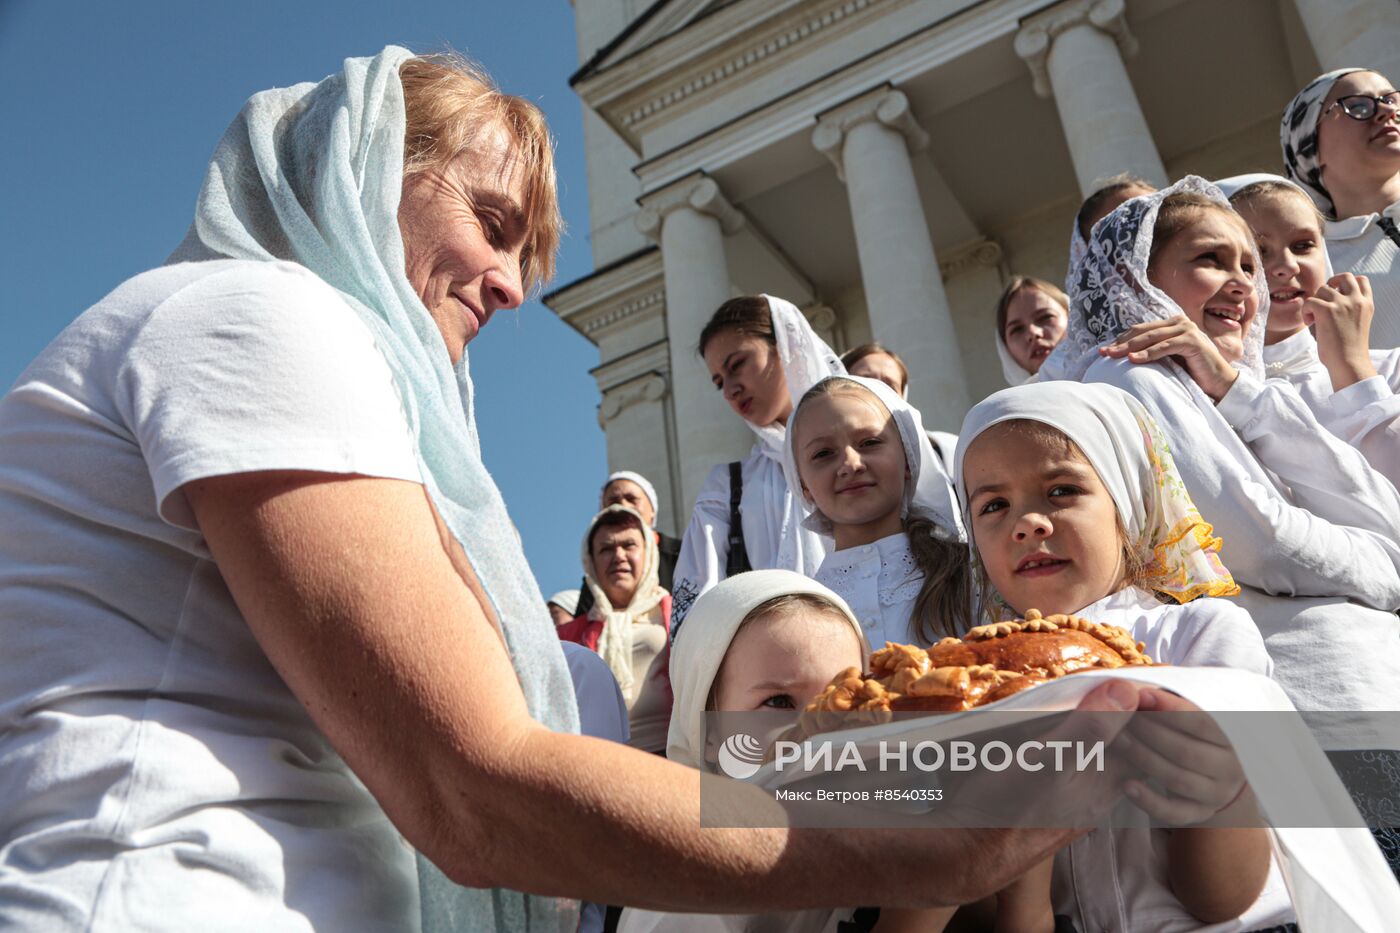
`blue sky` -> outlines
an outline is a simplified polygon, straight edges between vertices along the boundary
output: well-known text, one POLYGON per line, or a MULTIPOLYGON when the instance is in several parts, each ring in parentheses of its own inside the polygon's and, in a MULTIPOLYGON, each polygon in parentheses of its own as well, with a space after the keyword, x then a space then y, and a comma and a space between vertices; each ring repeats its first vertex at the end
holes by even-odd
MULTIPOLYGON (((567 0, 376 2, 353 0, 211 2, 0 0, 0 261, 0 388, 8 388, 26 365, 67 323, 125 279, 162 262, 187 229, 209 154, 247 97, 260 89, 319 79, 340 68, 344 57, 373 54, 389 43, 429 52, 449 45, 480 61, 505 89, 541 105, 557 138, 562 209, 569 228, 553 287, 591 271, 580 105, 566 81, 577 65, 572 8, 567 0)), ((596 349, 535 300, 516 312, 499 314, 470 347, 485 458, 521 532, 529 559, 545 595, 579 581, 578 543, 606 471, 604 439, 596 420, 597 388, 588 370, 599 363, 596 349)))

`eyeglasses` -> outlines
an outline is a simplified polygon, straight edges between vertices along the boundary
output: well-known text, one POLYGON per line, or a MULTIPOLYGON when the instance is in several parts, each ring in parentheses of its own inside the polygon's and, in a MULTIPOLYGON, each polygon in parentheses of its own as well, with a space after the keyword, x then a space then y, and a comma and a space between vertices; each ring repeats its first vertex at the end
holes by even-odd
POLYGON ((1345 115, 1357 121, 1368 121, 1374 118, 1379 108, 1383 106, 1395 111, 1400 111, 1400 92, 1391 91, 1382 96, 1376 96, 1360 94, 1341 97, 1326 110, 1328 114, 1334 109, 1340 107, 1345 115))

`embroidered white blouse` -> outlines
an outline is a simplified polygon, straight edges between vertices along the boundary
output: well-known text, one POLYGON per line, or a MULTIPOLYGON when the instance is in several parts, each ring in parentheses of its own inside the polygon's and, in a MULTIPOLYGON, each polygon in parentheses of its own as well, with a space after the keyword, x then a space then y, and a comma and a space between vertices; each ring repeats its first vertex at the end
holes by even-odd
POLYGON ((912 623, 914 607, 925 578, 913 555, 907 534, 901 532, 871 543, 828 553, 815 576, 816 580, 834 591, 845 600, 860 623, 872 648, 877 649, 888 641, 927 647, 930 643, 912 623))

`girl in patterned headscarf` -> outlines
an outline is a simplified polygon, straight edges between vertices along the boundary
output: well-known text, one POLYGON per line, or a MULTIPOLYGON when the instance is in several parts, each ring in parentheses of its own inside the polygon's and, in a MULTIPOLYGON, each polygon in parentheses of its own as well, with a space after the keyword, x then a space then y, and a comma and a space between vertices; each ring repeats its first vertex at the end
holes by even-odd
MULTIPOLYGON (((1071 613, 1128 630, 1154 660, 1178 666, 1230 667, 1268 676, 1272 666, 1258 631, 1244 611, 1221 598, 1239 591, 1219 558, 1220 542, 1192 503, 1161 432, 1139 402, 1110 386, 1057 382, 1004 389, 971 409, 960 431, 956 482, 986 588, 1009 617, 1023 617, 1032 607, 1046 614, 1071 613)), ((1191 828, 1174 831, 1135 829, 1099 830, 1074 842, 1056 861, 1055 913, 1073 916, 1079 929, 1120 929, 1119 917, 1133 917, 1157 929, 1198 930, 1230 918, 1236 930, 1255 930, 1292 919, 1288 897, 1278 870, 1272 867, 1265 829, 1215 830, 1191 828), (1215 858, 1231 865, 1232 872, 1186 880, 1181 865, 1215 858), (1094 877, 1095 885, 1075 884, 1076 877, 1094 877)), ((1248 791, 1242 776, 1201 766, 1192 784, 1217 790, 1182 792, 1212 813, 1233 812, 1248 791)), ((1153 814, 1155 795, 1129 782, 1128 795, 1153 814)), ((1173 696, 1183 711, 1195 707, 1173 696)))
MULTIPOLYGON (((1153 417, 1170 445, 1185 487, 1226 543, 1223 555, 1242 591, 1234 599, 1251 613, 1276 666, 1275 676, 1299 710, 1400 710, 1400 646, 1393 612, 1400 607, 1400 508, 1395 487, 1368 467, 1360 453, 1323 430, 1291 386, 1263 379, 1262 335, 1267 293, 1249 231, 1213 185, 1190 176, 1160 193, 1131 200, 1098 224, 1074 279, 1069 335, 1042 369, 1059 378, 1112 384, 1134 396, 1153 417)), ((1385 748, 1382 731, 1358 717, 1333 717, 1318 733, 1325 749, 1385 748)))
POLYGON ((1386 76, 1362 68, 1344 68, 1320 75, 1298 93, 1285 110, 1279 131, 1287 177, 1304 189, 1325 217, 1324 229, 1332 259, 1339 271, 1370 277, 1377 311, 1372 325, 1371 346, 1386 349, 1400 347, 1400 93, 1386 76))

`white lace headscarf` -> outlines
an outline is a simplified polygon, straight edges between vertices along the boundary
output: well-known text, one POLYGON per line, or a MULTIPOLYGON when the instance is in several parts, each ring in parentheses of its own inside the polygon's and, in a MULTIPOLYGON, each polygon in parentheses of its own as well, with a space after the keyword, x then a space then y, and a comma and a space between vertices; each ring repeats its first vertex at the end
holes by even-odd
POLYGON ((624 694, 630 696, 635 681, 644 671, 633 672, 633 628, 637 623, 650 624, 648 618, 661 603, 667 592, 658 584, 659 551, 655 534, 639 513, 627 506, 615 504, 602 509, 592 520, 582 542, 582 562, 586 584, 593 596, 594 604, 589 611, 589 618, 602 620, 604 624, 599 637, 598 652, 614 674, 624 694), (594 563, 591 546, 595 531, 603 517, 620 512, 635 519, 641 533, 643 553, 641 570, 636 587, 628 604, 620 607, 613 606, 602 586, 594 563))
POLYGON ((1336 221, 1336 209, 1322 181, 1322 167, 1318 158, 1318 126, 1323 104, 1336 82, 1345 75, 1368 69, 1351 67, 1339 69, 1320 75, 1299 91, 1286 107, 1280 123, 1280 140, 1285 169, 1289 178, 1303 188, 1326 218, 1336 221))
MULTIPOLYGON (((905 485, 901 518, 907 519, 910 515, 930 519, 936 525, 936 533, 949 540, 967 541, 951 479, 940 457, 935 453, 923 427, 920 413, 880 380, 847 375, 828 378, 817 384, 835 381, 852 383, 869 392, 890 414, 899 433, 909 475, 905 485)), ((801 481, 792 437, 791 432, 785 445, 784 468, 789 486, 801 497, 801 481)), ((803 522, 804 527, 828 537, 834 536, 832 522, 818 508, 804 500, 804 507, 810 510, 803 522)), ((789 423, 793 423, 801 406, 801 399, 789 423)))
MULTIPOLYGON (((777 553, 776 567, 814 575, 825 556, 825 547, 818 536, 802 527, 805 510, 799 490, 788 488, 783 469, 786 428, 782 423, 760 426, 745 422, 755 434, 763 457, 756 472, 746 483, 741 504, 746 514, 761 516, 760 533, 774 538, 768 542, 754 542, 750 553, 777 553)), ((844 375, 846 371, 838 356, 815 332, 800 310, 793 304, 780 298, 764 295, 769 306, 779 358, 783 366, 786 384, 794 406, 815 383, 831 375, 844 375)))
MULTIPOLYGON (((1070 310, 1066 336, 1041 366, 1039 381, 1063 379, 1081 381, 1092 363, 1100 358, 1099 348, 1113 342, 1131 326, 1148 321, 1169 319, 1185 312, 1148 278, 1148 266, 1152 251, 1154 228, 1162 203, 1176 193, 1199 193, 1229 208, 1229 202, 1215 185, 1197 176, 1187 176, 1168 188, 1129 200, 1096 224, 1091 233, 1087 251, 1071 273, 1070 310)), ((1262 351, 1269 298, 1262 265, 1256 254, 1254 283, 1260 306, 1243 339, 1243 358, 1231 365, 1262 380, 1265 376, 1262 351)), ((1177 364, 1167 359, 1163 364, 1178 374, 1181 370, 1177 364)))

